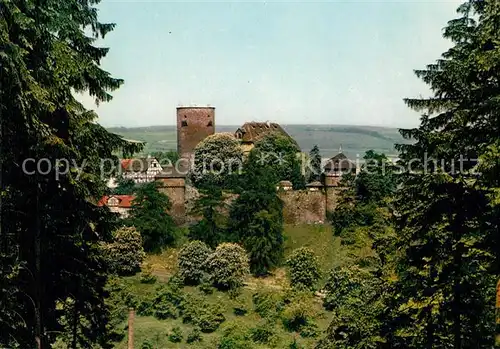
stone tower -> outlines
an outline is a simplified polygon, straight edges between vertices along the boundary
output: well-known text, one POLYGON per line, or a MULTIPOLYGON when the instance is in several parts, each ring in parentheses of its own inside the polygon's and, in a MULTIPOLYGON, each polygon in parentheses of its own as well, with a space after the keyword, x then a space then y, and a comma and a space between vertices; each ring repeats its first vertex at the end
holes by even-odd
POLYGON ((208 136, 214 134, 215 128, 215 107, 177 107, 177 150, 180 157, 185 158, 191 158, 192 155, 197 144, 208 136))

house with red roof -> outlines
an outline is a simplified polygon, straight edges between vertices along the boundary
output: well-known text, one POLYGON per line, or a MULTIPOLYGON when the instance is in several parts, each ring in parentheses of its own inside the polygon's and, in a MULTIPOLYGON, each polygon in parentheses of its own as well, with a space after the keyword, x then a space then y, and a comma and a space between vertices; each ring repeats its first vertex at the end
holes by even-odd
POLYGON ((121 218, 127 218, 132 207, 132 203, 136 196, 130 195, 111 195, 102 197, 97 204, 97 206, 107 206, 111 212, 114 212, 119 214, 121 218))

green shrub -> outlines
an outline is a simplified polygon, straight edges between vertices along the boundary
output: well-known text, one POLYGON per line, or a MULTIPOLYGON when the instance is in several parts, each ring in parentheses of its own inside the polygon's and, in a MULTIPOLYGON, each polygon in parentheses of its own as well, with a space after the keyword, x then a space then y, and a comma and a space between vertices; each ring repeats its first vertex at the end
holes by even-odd
MULTIPOLYGON (((115 276, 108 279, 106 286, 106 291, 109 292, 109 297, 105 300, 109 313, 109 321, 107 325, 109 329, 109 336, 112 341, 120 342, 124 338, 125 334, 123 324, 127 318, 128 308, 130 307, 127 303, 127 299, 125 298, 128 294, 121 280, 115 276)), ((68 339, 62 336, 60 336, 63 345, 68 339)))
POLYGON ((170 318, 174 319, 177 318, 177 310, 175 306, 169 303, 161 303, 156 305, 154 310, 153 313, 154 317, 160 320, 164 320, 170 318))
POLYGON ((183 279, 178 275, 180 274, 176 273, 169 278, 167 282, 167 286, 171 288, 172 290, 181 291, 181 290, 183 287, 183 279))
POLYGON ((296 338, 295 337, 291 343, 290 342, 289 349, 304 349, 304 346, 303 346, 298 343, 296 338))
POLYGON ((268 344, 271 340, 272 338, 275 334, 275 327, 274 323, 271 323, 267 321, 266 321, 259 324, 255 327, 250 330, 250 336, 252 340, 253 341, 257 343, 268 344))
POLYGON ((238 322, 232 322, 226 326, 222 330, 222 335, 218 347, 220 349, 244 349, 251 348, 250 336, 250 332, 247 326, 238 322))
POLYGON ((212 251, 205 243, 198 241, 192 241, 186 245, 179 251, 178 260, 179 277, 184 281, 184 284, 191 285, 196 285, 200 283, 204 275, 204 264, 208 257, 212 251))
POLYGON ((200 328, 196 327, 189 333, 188 334, 186 340, 187 343, 190 344, 196 342, 198 342, 202 340, 200 328))
POLYGON ((140 266, 145 257, 142 238, 140 233, 134 227, 123 227, 114 232, 113 242, 102 245, 102 251, 108 262, 112 271, 119 275, 133 275, 140 270, 140 266))
POLYGON ((316 314, 313 301, 312 296, 306 293, 297 293, 293 297, 284 308, 281 314, 283 324, 286 329, 291 332, 299 332, 303 327, 308 325, 316 314))
POLYGON ((137 314, 141 316, 149 316, 153 315, 154 310, 153 309, 153 301, 152 299, 148 297, 144 297, 144 298, 139 299, 135 307, 137 314))
POLYGON ((281 295, 275 292, 268 291, 266 292, 259 292, 252 295, 252 301, 254 305, 254 309, 257 314, 264 318, 275 316, 279 312, 280 312, 284 305, 283 300, 281 295))
POLYGON ((289 275, 292 287, 296 289, 314 290, 317 283, 320 278, 320 267, 317 258, 312 250, 304 247, 294 250, 293 252, 287 260, 286 263, 289 269, 289 275))
POLYGON ((183 322, 192 324, 199 327, 202 332, 207 333, 214 332, 225 319, 223 312, 219 305, 206 302, 203 298, 190 295, 188 295, 180 306, 180 311, 183 322))
POLYGON ((246 305, 244 301, 241 297, 238 297, 238 298, 234 300, 233 311, 234 314, 238 316, 243 316, 247 314, 248 310, 246 305))
POLYGON ((196 324, 196 320, 201 310, 205 305, 204 299, 191 294, 187 294, 180 306, 180 313, 183 323, 187 323, 196 324))
POLYGON ((205 333, 209 333, 213 332, 217 330, 221 323, 225 321, 225 317, 219 307, 214 306, 203 309, 196 319, 196 325, 199 326, 200 330, 205 333))
POLYGON ((172 286, 167 285, 159 288, 152 302, 153 314, 156 318, 161 319, 173 318, 174 319, 178 317, 178 308, 183 300, 183 296, 182 291, 178 289, 174 289, 172 286))
POLYGON ((156 275, 155 277, 152 273, 152 267, 150 264, 147 264, 143 265, 140 277, 140 282, 144 284, 154 284, 157 280, 156 275))
POLYGON ((168 340, 173 343, 179 343, 181 342, 183 338, 183 334, 181 329, 179 328, 181 327, 174 327, 172 330, 172 334, 171 332, 168 336, 168 340))
POLYGON ((319 334, 320 332, 318 327, 316 323, 311 320, 309 321, 308 321, 306 325, 301 327, 300 331, 300 335, 305 338, 316 338, 319 334))
POLYGON ((145 340, 141 345, 140 349, 154 349, 154 347, 152 343, 148 340, 145 340))
POLYGON ((365 297, 362 295, 371 288, 370 283, 371 279, 372 279, 369 273, 355 266, 351 266, 347 267, 337 267, 331 270, 324 288, 326 295, 323 301, 323 306, 328 310, 334 310, 343 305, 347 302, 351 303, 356 302, 361 303, 365 297))
POLYGON ((231 289, 241 287, 246 276, 249 272, 248 257, 245 250, 239 245, 231 243, 224 243, 217 246, 216 250, 208 257, 206 264, 210 279, 214 286, 220 289, 231 289))
POLYGON ((206 295, 213 294, 213 293, 215 289, 212 284, 210 280, 207 279, 207 280, 202 281, 199 286, 199 290, 204 294, 206 295))
POLYGON ((233 288, 228 291, 228 295, 229 299, 234 300, 241 296, 242 292, 242 288, 240 287, 236 287, 238 288, 233 288))

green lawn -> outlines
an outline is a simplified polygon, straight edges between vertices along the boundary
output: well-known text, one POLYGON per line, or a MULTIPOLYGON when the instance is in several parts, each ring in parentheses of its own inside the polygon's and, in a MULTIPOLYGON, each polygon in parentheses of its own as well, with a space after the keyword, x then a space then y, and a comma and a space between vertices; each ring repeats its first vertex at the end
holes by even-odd
POLYGON ((344 264, 348 259, 346 250, 341 245, 341 238, 333 236, 332 229, 330 225, 307 225, 289 225, 285 227, 285 257, 289 255, 294 249, 301 247, 308 247, 314 251, 322 268, 324 277, 333 267, 344 264))

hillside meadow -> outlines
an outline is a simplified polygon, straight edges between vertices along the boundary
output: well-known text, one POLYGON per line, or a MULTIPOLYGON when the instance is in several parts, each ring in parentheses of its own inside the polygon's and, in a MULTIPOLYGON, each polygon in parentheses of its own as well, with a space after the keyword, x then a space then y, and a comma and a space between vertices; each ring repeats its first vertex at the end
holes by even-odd
MULTIPOLYGON (((323 308, 321 299, 317 297, 310 297, 310 310, 317 326, 317 336, 308 337, 286 329, 279 318, 272 321, 259 315, 253 303, 253 295, 258 294, 285 294, 290 288, 285 268, 281 267, 276 269, 273 275, 263 278, 248 277, 240 294, 236 300, 229 292, 222 292, 215 290, 211 293, 205 293, 198 287, 184 286, 181 291, 185 297, 201 300, 206 304, 216 305, 220 306, 225 320, 215 332, 201 334, 201 340, 187 344, 187 336, 193 332, 194 326, 183 322, 181 318, 160 320, 152 316, 136 316, 134 324, 134 348, 142 349, 151 348, 216 348, 226 332, 234 336, 234 331, 251 334, 253 329, 263 325, 270 326, 273 334, 269 344, 254 343, 254 348, 289 348, 291 343, 295 340, 299 348, 311 348, 321 336, 322 332, 326 330, 333 314, 323 308), (170 337, 175 329, 183 336, 179 342, 173 342, 170 337), (246 309, 246 314, 238 314, 235 309, 246 309)), ((285 260, 295 248, 307 247, 313 250, 319 261, 322 269, 323 282, 331 268, 348 263, 353 251, 342 245, 340 237, 335 237, 329 225, 317 224, 319 225, 286 225, 284 230, 285 238, 285 260)), ((144 265, 149 265, 157 281, 152 284, 141 283, 140 274, 120 279, 129 294, 141 298, 151 297, 160 285, 166 285, 168 280, 176 272, 177 248, 169 248, 158 254, 148 254, 144 265)), ((127 336, 115 345, 117 349, 127 349, 127 336)), ((123 321, 123 328, 127 327, 127 322, 123 321)))

